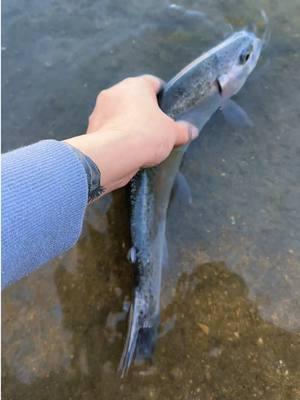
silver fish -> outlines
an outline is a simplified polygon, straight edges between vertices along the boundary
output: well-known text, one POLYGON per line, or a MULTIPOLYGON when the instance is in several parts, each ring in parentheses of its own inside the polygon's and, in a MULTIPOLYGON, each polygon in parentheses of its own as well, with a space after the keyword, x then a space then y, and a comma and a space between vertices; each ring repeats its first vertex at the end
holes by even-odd
MULTIPOLYGON (((134 298, 130 308, 129 325, 125 346, 119 367, 119 373, 124 377, 133 361, 134 357, 145 359, 150 358, 153 352, 159 323, 160 307, 160 296, 162 269, 167 257, 165 232, 167 212, 171 193, 184 154, 189 145, 185 145, 174 149, 166 160, 157 167, 145 169, 138 173, 131 183, 131 234, 133 247, 130 252, 132 260, 135 265, 136 277, 134 292, 134 298)), ((217 110, 223 107, 228 100, 240 90, 256 65, 261 52, 262 42, 255 34, 245 31, 241 31, 234 34, 217 46, 202 55, 186 67, 168 82, 158 97, 160 107, 167 114, 175 120, 187 120, 195 124, 201 130, 217 110)))

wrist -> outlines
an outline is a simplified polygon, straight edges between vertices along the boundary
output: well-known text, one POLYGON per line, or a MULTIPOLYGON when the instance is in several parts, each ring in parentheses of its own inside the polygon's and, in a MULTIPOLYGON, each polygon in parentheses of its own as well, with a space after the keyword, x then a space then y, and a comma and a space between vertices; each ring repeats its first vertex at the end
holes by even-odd
POLYGON ((142 149, 138 135, 128 134, 127 136, 124 132, 114 131, 106 131, 102 130, 97 132, 78 136, 65 140, 66 143, 74 147, 87 156, 96 164, 101 174, 101 185, 106 189, 105 192, 108 192, 126 184, 127 177, 132 176, 136 173, 142 164, 142 149))
POLYGON ((89 204, 100 198, 103 193, 104 193, 105 189, 101 184, 101 174, 98 167, 91 158, 80 151, 80 150, 69 143, 65 142, 66 147, 67 146, 74 152, 85 171, 87 181, 88 197, 88 204, 89 204))

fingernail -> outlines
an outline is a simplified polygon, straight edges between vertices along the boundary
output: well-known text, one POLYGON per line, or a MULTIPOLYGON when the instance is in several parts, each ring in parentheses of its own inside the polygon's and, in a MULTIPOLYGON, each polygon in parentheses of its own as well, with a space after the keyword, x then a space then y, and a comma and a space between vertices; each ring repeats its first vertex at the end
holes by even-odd
POLYGON ((189 131, 190 141, 194 140, 195 139, 199 136, 199 131, 197 127, 189 123, 189 129, 188 127, 189 131))
POLYGON ((188 131, 189 138, 189 142, 190 142, 195 139, 199 136, 199 130, 196 126, 191 123, 184 120, 179 120, 176 122, 185 125, 188 131))
POLYGON ((160 81, 160 85, 159 92, 162 92, 165 87, 166 83, 165 81, 159 78, 157 79, 160 81))

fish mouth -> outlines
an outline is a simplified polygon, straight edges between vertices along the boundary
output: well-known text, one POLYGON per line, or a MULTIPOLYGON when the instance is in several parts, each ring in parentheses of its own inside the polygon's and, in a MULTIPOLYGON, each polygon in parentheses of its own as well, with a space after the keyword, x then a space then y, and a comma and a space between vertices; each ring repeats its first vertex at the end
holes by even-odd
POLYGON ((263 48, 265 45, 263 39, 256 37, 253 44, 254 48, 254 64, 255 66, 259 58, 263 48))

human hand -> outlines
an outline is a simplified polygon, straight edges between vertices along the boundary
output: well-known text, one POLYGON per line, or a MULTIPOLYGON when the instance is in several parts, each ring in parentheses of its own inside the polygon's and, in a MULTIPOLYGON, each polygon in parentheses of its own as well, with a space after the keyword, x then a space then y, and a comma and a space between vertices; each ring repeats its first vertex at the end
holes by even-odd
POLYGON ((97 165, 101 173, 101 184, 105 189, 105 193, 112 191, 127 184, 140 168, 153 166, 158 164, 168 157, 174 146, 182 145, 198 136, 198 129, 187 122, 182 121, 176 122, 162 112, 158 105, 157 95, 162 86, 162 81, 152 75, 146 75, 134 78, 128 78, 108 89, 103 91, 98 95, 95 107, 89 119, 87 134, 68 139, 66 142, 77 148, 92 159, 97 165))

